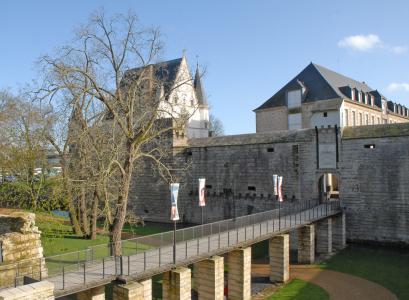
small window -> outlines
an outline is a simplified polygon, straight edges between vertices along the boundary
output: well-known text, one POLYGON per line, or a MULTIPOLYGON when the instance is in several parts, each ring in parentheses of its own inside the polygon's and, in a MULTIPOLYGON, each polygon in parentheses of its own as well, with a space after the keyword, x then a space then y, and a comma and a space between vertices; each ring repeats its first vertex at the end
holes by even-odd
POLYGON ((270 147, 272 148, 267 148, 267 152, 274 152, 274 148, 270 147))
POLYGON ((375 148, 375 144, 366 144, 365 143, 364 148, 373 149, 375 148))
POLYGON ((256 191, 256 187, 254 186, 248 186, 248 190, 251 191, 256 191))
POLYGON ((327 117, 328 116, 326 111, 325 113, 324 111, 323 116, 323 117, 327 117))
POLYGON ((190 100, 190 105, 193 106, 194 104, 193 105, 193 100, 190 100))
POLYGON ((212 185, 205 185, 206 190, 207 189, 211 189, 212 187, 212 185))

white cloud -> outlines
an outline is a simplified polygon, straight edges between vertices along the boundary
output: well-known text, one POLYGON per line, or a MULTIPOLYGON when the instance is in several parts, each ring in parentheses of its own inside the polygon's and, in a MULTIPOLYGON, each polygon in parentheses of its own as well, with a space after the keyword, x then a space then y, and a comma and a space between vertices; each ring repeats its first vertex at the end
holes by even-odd
POLYGON ((403 90, 404 91, 409 92, 409 83, 391 83, 387 86, 387 90, 392 92, 395 91, 403 90))
POLYGON ((390 51, 394 53, 395 54, 403 54, 407 52, 408 51, 408 47, 406 46, 392 46, 394 47, 390 47, 390 51))
POLYGON ((363 52, 369 51, 374 48, 382 45, 382 42, 378 35, 372 34, 368 34, 370 35, 355 35, 346 37, 339 41, 338 44, 339 47, 344 48, 350 49, 358 51, 365 51, 363 52))

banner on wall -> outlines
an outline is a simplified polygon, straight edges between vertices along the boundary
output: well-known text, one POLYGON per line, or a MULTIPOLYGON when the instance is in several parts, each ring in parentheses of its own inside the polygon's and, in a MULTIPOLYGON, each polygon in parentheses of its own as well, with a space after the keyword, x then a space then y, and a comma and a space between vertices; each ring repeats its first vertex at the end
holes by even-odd
POLYGON ((170 187, 171 197, 171 219, 172 221, 176 221, 179 220, 179 216, 177 204, 178 197, 179 183, 171 183, 170 187))
POLYGON ((205 178, 200 178, 199 181, 199 205, 200 207, 204 207, 205 205, 205 178))
POLYGON ((278 199, 280 202, 284 202, 283 201, 282 186, 283 178, 282 176, 278 176, 278 199))
POLYGON ((278 175, 274 174, 273 177, 273 192, 276 197, 278 194, 278 175))

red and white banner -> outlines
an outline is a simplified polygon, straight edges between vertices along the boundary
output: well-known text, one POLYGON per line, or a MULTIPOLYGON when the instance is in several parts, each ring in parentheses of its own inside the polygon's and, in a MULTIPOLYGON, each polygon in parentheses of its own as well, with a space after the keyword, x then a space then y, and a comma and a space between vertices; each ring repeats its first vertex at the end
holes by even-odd
POLYGON ((179 220, 179 216, 177 204, 179 187, 179 183, 171 183, 170 187, 171 197, 171 219, 172 221, 176 221, 179 220))
POLYGON ((273 177, 273 192, 276 197, 278 194, 278 175, 274 174, 273 177))
POLYGON ((283 198, 282 187, 283 178, 282 176, 278 176, 278 200, 281 202, 283 202, 283 198))
POLYGON ((200 178, 199 181, 199 205, 200 207, 204 207, 205 205, 205 178, 200 178))

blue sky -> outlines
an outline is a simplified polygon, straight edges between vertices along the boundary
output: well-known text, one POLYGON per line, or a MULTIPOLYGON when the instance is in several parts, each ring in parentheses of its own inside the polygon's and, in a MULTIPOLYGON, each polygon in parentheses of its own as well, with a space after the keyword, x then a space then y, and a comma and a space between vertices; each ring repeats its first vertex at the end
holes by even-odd
POLYGON ((91 12, 103 7, 107 13, 126 12, 129 8, 136 12, 142 24, 160 26, 166 45, 164 58, 171 59, 182 56, 182 49, 186 49, 190 65, 194 66, 198 54, 200 63, 207 66, 205 85, 214 114, 223 121, 227 134, 255 132, 255 118, 252 110, 260 105, 312 61, 358 80, 367 82, 371 87, 379 90, 392 100, 409 106, 409 1, 217 1, 146 1, 142 0, 92 1, 40 1, 2 0, 0 4, 0 28, 1 36, 0 59, 0 88, 9 88, 14 91, 37 76, 34 63, 39 56, 53 51, 54 47, 64 44, 72 38, 73 28, 86 21, 91 12))

